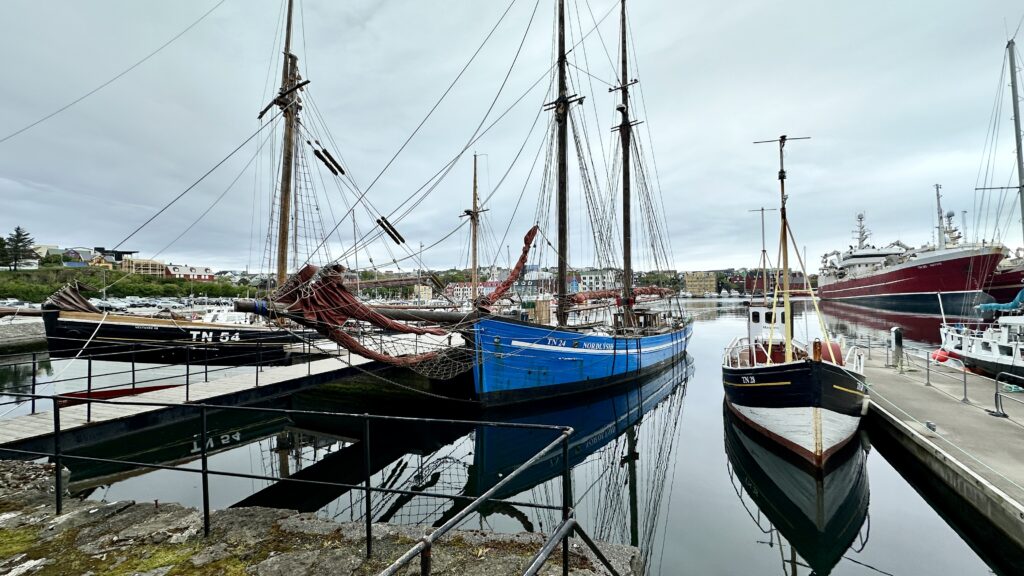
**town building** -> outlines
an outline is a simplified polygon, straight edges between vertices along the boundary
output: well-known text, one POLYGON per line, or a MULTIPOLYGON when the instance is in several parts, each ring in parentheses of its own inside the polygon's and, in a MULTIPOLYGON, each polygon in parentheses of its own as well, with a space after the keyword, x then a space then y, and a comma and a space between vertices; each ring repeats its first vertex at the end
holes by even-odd
POLYGON ((160 260, 129 258, 124 258, 121 262, 121 270, 134 274, 160 276, 164 276, 166 271, 166 266, 164 262, 160 260))
POLYGON ((413 299, 424 302, 431 300, 434 296, 434 292, 431 286, 427 285, 418 284, 413 286, 413 299))
MULTIPOLYGON (((534 297, 540 294, 553 294, 555 285, 554 276, 551 272, 542 271, 536 268, 531 271, 525 271, 518 280, 513 283, 512 292, 521 297, 534 297)), ((568 284, 572 285, 571 280, 568 284)))
POLYGON ((184 279, 195 281, 211 281, 216 278, 211 268, 207 267, 169 264, 165 268, 164 277, 184 279))
MULTIPOLYGON (((454 300, 459 301, 469 301, 472 297, 472 282, 449 282, 445 288, 445 294, 454 300)), ((482 296, 491 295, 501 283, 497 281, 487 281, 478 283, 478 287, 477 292, 478 296, 482 296)))
POLYGON ((696 296, 700 296, 706 293, 713 293, 717 292, 717 273, 714 271, 695 271, 693 272, 684 272, 684 278, 685 290, 696 296))
MULTIPOLYGON (((770 293, 774 291, 777 283, 780 279, 780 271, 777 269, 767 269, 767 282, 764 280, 764 273, 759 269, 748 270, 743 283, 747 293, 770 293), (763 289, 766 282, 767 284, 767 290, 763 289)), ((790 290, 794 292, 808 290, 808 282, 802 272, 798 271, 791 271, 790 280, 790 290)))
POLYGON ((622 289, 621 272, 613 269, 585 269, 579 272, 579 291, 593 291, 622 289))

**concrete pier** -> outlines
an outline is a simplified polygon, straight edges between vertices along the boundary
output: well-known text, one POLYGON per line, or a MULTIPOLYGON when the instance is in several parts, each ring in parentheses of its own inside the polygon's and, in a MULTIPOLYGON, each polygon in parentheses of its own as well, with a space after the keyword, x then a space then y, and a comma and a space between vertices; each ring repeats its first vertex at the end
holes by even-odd
POLYGON ((901 368, 885 364, 890 359, 884 350, 874 349, 865 369, 865 375, 870 386, 871 409, 866 421, 874 439, 882 434, 897 444, 925 470, 961 501, 957 505, 983 518, 996 529, 996 538, 987 544, 1002 545, 1009 542, 1024 551, 1024 405, 1008 400, 1004 402, 1007 417, 993 416, 995 381, 927 361, 927 357, 908 355, 901 368))

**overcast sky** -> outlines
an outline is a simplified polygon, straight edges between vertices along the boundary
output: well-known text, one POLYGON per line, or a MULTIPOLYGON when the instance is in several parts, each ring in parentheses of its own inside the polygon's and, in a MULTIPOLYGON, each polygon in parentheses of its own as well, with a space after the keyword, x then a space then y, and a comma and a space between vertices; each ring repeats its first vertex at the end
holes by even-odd
MULTIPOLYGON (((677 269, 692 270, 756 265, 760 248, 759 219, 747 210, 778 205, 776 149, 750 142, 783 135, 813 137, 787 146, 789 210, 797 242, 806 247, 813 273, 823 252, 849 246, 856 212, 865 211, 877 245, 898 239, 914 245, 929 241, 935 218, 933 183, 942 183, 945 210, 968 211, 968 234, 992 238, 997 208, 976 209, 975 186, 997 93, 1007 38, 1024 14, 1020 1, 713 1, 675 2, 630 0, 631 23, 645 107, 633 106, 648 152, 653 150, 677 269)), ((75 106, 0 145, 0 232, 23 226, 41 243, 71 246, 113 246, 232 151, 261 125, 256 118, 279 84, 281 0, 226 0, 211 15, 151 59, 75 106)), ((293 48, 309 86, 304 117, 315 126, 314 103, 354 179, 363 189, 373 180, 451 82, 508 5, 509 0, 298 0, 293 48)), ((367 195, 379 211, 391 212, 463 148, 489 108, 525 34, 525 45, 487 123, 526 93, 525 99, 470 149, 480 153, 481 194, 489 194, 524 142, 523 155, 487 207, 486 261, 511 221, 507 244, 513 253, 536 215, 541 165, 529 170, 549 118, 545 112, 532 135, 529 130, 545 100, 546 80, 527 90, 551 65, 553 0, 542 0, 528 30, 536 0, 517 0, 490 41, 428 122, 367 195)), ((5 4, 0 49, 5 56, 0 139, 51 112, 113 77, 174 36, 216 4, 218 0, 181 0, 173 2, 8 0, 5 4)), ((230 269, 262 266, 271 164, 263 159, 245 168, 263 133, 123 247, 149 258, 183 232, 242 173, 238 182, 201 222, 158 257, 168 261, 230 269)), ((574 52, 575 61, 593 76, 579 76, 593 136, 608 146, 615 102, 603 82, 614 82, 615 37, 619 26, 614 13, 574 52)), ((410 245, 431 244, 457 226, 469 200, 472 158, 467 154, 429 197, 397 226, 410 245)), ((1012 126, 1008 93, 997 121, 1002 128, 991 186, 1012 183, 1012 126)), ((568 0, 575 39, 614 6, 614 0, 568 0)), ((433 268, 466 264, 466 233, 461 231, 423 256, 433 268)), ((330 183, 320 190, 321 215, 330 228, 346 210, 340 192, 330 183)), ((583 215, 574 216, 572 266, 591 264, 583 215)), ((390 259, 381 241, 368 250, 378 264, 390 259)), ((1023 242, 1016 220, 1005 239, 1014 248, 1023 242)), ((769 244, 778 231, 775 212, 769 219, 769 244)), ((579 199, 578 176, 572 175, 573 200, 579 199)), ((336 236, 330 247, 335 256, 343 249, 336 236)))

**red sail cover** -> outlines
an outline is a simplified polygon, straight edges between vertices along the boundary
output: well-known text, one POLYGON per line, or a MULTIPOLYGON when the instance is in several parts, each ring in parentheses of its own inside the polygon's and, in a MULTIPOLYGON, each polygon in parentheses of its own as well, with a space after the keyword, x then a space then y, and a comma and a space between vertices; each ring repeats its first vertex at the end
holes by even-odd
POLYGON ((366 347, 342 329, 342 325, 350 318, 367 322, 384 329, 405 333, 442 335, 447 332, 439 328, 425 328, 413 326, 386 318, 361 302, 357 297, 345 288, 342 278, 343 267, 336 265, 329 266, 321 270, 313 265, 307 265, 290 278, 275 295, 280 303, 290 303, 286 311, 302 316, 305 324, 349 350, 367 358, 400 366, 412 365, 437 357, 437 352, 397 357, 388 355, 366 347))
MULTIPOLYGON (((587 291, 575 293, 570 296, 570 302, 577 304, 582 304, 589 300, 605 298, 617 298, 622 296, 621 290, 600 290, 598 291, 587 291)), ((649 287, 640 287, 632 289, 634 296, 647 295, 670 296, 676 292, 671 289, 653 286, 649 287)))
POLYGON ((523 270, 528 259, 530 249, 539 230, 538 226, 534 224, 524 237, 524 244, 519 258, 516 264, 510 272, 508 277, 490 294, 484 297, 480 304, 483 306, 491 306, 500 299, 519 278, 523 270))

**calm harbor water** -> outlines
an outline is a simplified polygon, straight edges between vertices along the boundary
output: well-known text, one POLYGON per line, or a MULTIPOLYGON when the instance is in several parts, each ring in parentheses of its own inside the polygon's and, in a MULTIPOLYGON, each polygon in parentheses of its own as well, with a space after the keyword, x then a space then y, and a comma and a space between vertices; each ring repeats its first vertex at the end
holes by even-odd
MULTIPOLYGON (((950 515, 941 501, 928 500, 879 451, 864 432, 825 477, 815 477, 769 449, 724 413, 720 366, 723 347, 746 329, 738 301, 688 302, 697 320, 686 365, 596 397, 511 411, 480 414, 449 403, 354 397, 331 387, 304 392, 268 405, 290 409, 445 417, 568 425, 576 429, 570 450, 577 515, 583 528, 596 539, 640 545, 650 574, 974 574, 1014 573, 1003 566, 989 566, 967 542, 980 536, 956 531, 944 518, 950 515)), ((373 486, 473 496, 482 493, 553 439, 553 432, 472 425, 390 422, 371 426, 373 486)), ((363 475, 362 421, 269 413, 212 415, 210 468, 238 473, 358 483, 363 475)), ((361 492, 244 478, 212 477, 211 496, 214 509, 241 504, 271 505, 310 511, 341 521, 361 521, 365 504, 361 492)), ((201 506, 200 476, 174 471, 123 470, 107 465, 71 463, 73 490, 88 498, 172 501, 201 506)), ((115 440, 89 454, 198 468, 196 426, 184 425, 115 440)), ((937 339, 937 318, 893 318, 855 308, 823 309, 825 325, 848 336, 882 336, 894 322, 903 326, 908 339, 926 345, 937 339)), ((373 494, 373 520, 427 526, 440 524, 461 505, 437 497, 373 494)), ((516 501, 560 505, 562 460, 556 452, 513 480, 499 496, 516 501)), ((550 531, 560 520, 560 511, 494 503, 461 526, 506 531, 550 531)), ((798 337, 817 335, 819 322, 813 308, 801 302, 794 323, 798 337)), ((37 378, 79 375, 85 368, 53 360, 37 378)), ((7 389, 31 381, 31 371, 0 370, 0 383, 7 389)), ((365 385, 381 386, 378 379, 365 378, 365 385)), ((98 374, 111 368, 93 366, 98 374)))

